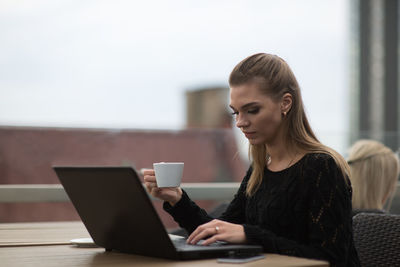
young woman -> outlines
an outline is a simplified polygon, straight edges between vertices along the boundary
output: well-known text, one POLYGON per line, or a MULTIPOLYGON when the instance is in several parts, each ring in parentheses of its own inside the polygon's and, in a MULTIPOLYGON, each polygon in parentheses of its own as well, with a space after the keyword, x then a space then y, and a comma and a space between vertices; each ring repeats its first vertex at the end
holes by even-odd
POLYGON ((321 144, 315 136, 305 115, 299 86, 293 73, 285 61, 274 55, 259 53, 246 58, 233 69, 229 79, 230 89, 230 105, 236 120, 236 125, 249 140, 252 163, 243 180, 237 193, 227 209, 220 218, 214 219, 208 216, 206 212, 198 207, 181 188, 157 188, 153 171, 147 171, 144 178, 147 189, 153 196, 164 200, 164 209, 171 214, 178 223, 190 233, 188 242, 194 244, 205 238, 204 246, 219 240, 236 243, 260 244, 266 252, 328 260, 332 266, 359 266, 359 261, 353 242, 352 227, 351 187, 348 178, 349 168, 345 160, 335 151, 321 144))
POLYGON ((359 140, 353 144, 349 151, 348 162, 350 166, 351 175, 350 178, 354 191, 352 202, 353 206, 353 215, 362 212, 367 212, 384 213, 384 206, 387 201, 390 205, 395 192, 400 169, 399 160, 395 153, 388 147, 379 142, 372 140, 359 140))

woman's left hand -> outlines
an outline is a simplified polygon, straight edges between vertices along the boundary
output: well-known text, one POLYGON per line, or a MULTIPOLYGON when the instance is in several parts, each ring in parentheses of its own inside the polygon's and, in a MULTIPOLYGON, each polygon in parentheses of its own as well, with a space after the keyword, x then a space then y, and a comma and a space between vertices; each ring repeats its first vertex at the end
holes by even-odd
POLYGON ((231 243, 245 243, 246 239, 243 226, 239 224, 235 224, 215 219, 200 226, 187 238, 187 243, 192 244, 197 244, 200 240, 205 239, 202 245, 208 245, 217 241, 225 241, 231 243))

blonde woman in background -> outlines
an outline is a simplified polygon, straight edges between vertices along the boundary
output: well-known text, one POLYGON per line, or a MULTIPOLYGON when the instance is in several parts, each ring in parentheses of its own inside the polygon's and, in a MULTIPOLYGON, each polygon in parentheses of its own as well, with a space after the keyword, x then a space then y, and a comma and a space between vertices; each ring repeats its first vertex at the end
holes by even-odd
POLYGON ((354 215, 361 212, 370 212, 383 213, 385 204, 389 202, 389 206, 394 195, 400 169, 399 164, 399 158, 392 150, 381 143, 373 140, 359 140, 350 147, 348 161, 351 173, 350 177, 353 189, 353 195, 352 202, 354 215))

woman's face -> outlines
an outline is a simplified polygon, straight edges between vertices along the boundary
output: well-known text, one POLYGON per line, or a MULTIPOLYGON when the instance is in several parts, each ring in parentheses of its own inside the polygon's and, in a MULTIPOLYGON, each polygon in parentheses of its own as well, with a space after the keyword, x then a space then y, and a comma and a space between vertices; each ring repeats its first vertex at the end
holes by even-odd
POLYGON ((241 130, 252 145, 265 144, 273 143, 279 133, 282 120, 282 112, 281 103, 273 100, 272 98, 262 93, 258 88, 258 83, 249 83, 231 87, 230 96, 230 106, 235 116, 236 126, 241 129, 241 130))

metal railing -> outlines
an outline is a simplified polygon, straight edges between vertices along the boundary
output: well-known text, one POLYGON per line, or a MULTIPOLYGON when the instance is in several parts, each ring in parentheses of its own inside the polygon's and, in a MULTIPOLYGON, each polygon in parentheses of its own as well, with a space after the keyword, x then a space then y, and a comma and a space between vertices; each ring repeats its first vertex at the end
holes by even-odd
MULTIPOLYGON (((61 184, 12 184, 10 185, 0 185, 0 203, 30 203, 41 202, 43 203, 66 202, 70 201, 61 184)), ((196 200, 204 200, 227 201, 231 200, 238 189, 240 183, 182 183, 181 187, 187 192, 191 199, 196 200)), ((400 215, 400 182, 397 186, 396 194, 389 211, 400 215)))
MULTIPOLYGON (((0 185, 0 203, 21 203, 44 202, 48 203, 51 202, 68 202, 70 201, 62 185, 58 184, 10 184, 8 185, 0 185)), ((239 187, 240 183, 182 183, 181 186, 189 195, 194 200, 215 200, 222 201, 231 200, 239 187)))

